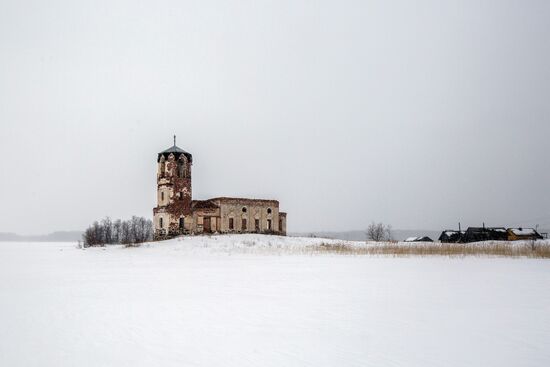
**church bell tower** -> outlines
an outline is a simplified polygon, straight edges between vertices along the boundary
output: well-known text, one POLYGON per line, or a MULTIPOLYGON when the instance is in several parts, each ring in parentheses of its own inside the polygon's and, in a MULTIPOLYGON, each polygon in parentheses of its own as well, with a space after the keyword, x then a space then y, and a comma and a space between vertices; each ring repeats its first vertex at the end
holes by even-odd
POLYGON ((153 209, 154 217, 155 239, 167 238, 186 233, 191 228, 192 214, 191 204, 192 198, 191 172, 192 162, 192 155, 180 148, 176 146, 176 137, 174 134, 174 145, 158 154, 157 159, 157 206, 153 209))

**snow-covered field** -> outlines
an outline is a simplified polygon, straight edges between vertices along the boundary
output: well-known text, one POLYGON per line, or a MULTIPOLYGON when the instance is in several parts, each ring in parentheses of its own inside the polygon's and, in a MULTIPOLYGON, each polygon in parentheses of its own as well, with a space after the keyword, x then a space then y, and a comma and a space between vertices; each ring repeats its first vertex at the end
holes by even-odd
POLYGON ((327 242, 319 239, 286 239, 251 235, 247 236, 200 237, 163 242, 135 248, 112 247, 81 250, 68 243, 0 243, 0 366, 365 366, 550 366, 550 260, 539 259, 352 256, 329 254, 301 254, 282 250, 327 242))

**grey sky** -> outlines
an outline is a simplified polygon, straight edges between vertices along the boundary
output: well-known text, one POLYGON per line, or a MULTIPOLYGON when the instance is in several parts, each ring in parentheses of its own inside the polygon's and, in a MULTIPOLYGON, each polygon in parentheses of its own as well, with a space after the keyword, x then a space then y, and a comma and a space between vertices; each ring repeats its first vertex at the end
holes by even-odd
POLYGON ((99 217, 151 216, 155 201, 155 154, 171 145, 173 133, 178 135, 178 146, 194 154, 193 195, 197 200, 221 195, 280 199, 282 209, 288 212, 289 231, 362 229, 372 220, 387 222, 398 228, 437 228, 479 224, 482 220, 491 225, 550 225, 550 174, 548 144, 550 133, 550 1, 235 1, 109 1, 1 1, 0 6, 0 232, 39 233, 62 229, 82 229, 99 217))

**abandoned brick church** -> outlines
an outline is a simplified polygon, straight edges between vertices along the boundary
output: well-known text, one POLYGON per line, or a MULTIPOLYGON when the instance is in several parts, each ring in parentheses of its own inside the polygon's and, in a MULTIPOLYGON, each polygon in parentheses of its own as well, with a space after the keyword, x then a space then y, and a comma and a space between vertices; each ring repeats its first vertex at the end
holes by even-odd
POLYGON ((279 212, 279 201, 273 200, 221 197, 204 200, 192 200, 192 174, 191 169, 193 161, 192 155, 176 146, 175 136, 174 145, 158 154, 157 159, 157 206, 153 210, 154 216, 155 240, 169 238, 184 234, 219 233, 266 233, 286 235, 286 213, 279 212))

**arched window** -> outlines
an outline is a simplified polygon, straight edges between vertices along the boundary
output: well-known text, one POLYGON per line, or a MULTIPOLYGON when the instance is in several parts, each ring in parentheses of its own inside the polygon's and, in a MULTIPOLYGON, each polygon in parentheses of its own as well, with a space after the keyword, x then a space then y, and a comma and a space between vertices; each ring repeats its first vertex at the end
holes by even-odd
POLYGON ((247 208, 245 207, 243 207, 242 210, 243 213, 246 213, 247 212, 247 208))
POLYGON ((267 211, 268 214, 271 214, 272 213, 272 209, 270 208, 268 208, 267 211))
POLYGON ((182 155, 178 161, 178 176, 179 178, 183 178, 186 177, 186 164, 184 156, 182 155))
POLYGON ((181 217, 179 220, 179 226, 180 230, 183 230, 184 228, 184 217, 181 217))
POLYGON ((163 226, 163 219, 161 216, 159 219, 159 226, 162 230, 163 226))
POLYGON ((164 177, 165 173, 165 159, 164 155, 162 156, 161 156, 160 160, 159 173, 160 177, 164 177))

